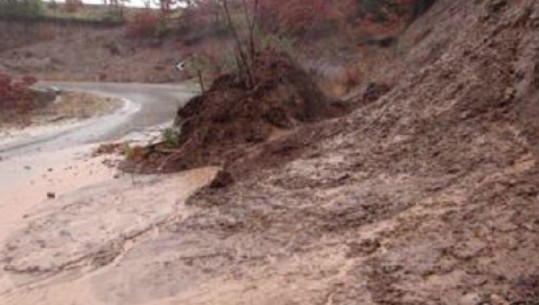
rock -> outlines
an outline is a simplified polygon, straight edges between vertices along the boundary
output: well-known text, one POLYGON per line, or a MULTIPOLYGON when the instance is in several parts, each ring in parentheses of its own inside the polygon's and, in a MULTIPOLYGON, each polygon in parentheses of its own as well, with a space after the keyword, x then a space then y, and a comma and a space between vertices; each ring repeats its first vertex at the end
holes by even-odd
POLYGON ((220 170, 212 181, 209 186, 211 188, 224 188, 234 183, 234 180, 232 176, 228 171, 224 170, 220 170))
POLYGON ((509 302, 508 302, 503 298, 496 294, 492 294, 491 297, 491 304, 494 305, 509 305, 509 302))
POLYGON ((506 5, 507 7, 507 0, 491 0, 491 1, 487 3, 488 7, 490 13, 497 13, 501 11, 506 5))
POLYGON ((347 252, 347 257, 361 257, 369 255, 373 253, 380 248, 381 245, 379 241, 375 239, 366 239, 359 242, 353 242, 348 244, 349 250, 348 254, 347 252))
POLYGON ((516 95, 517 91, 514 87, 509 87, 505 90, 504 95, 504 99, 506 100, 510 100, 514 99, 515 95, 516 95))
POLYGON ((507 0, 489 0, 484 3, 484 10, 482 14, 481 13, 480 18, 484 21, 491 19, 494 16, 500 13, 507 5, 507 0))
POLYGON ((52 199, 56 198, 56 194, 53 192, 47 192, 47 198, 52 199))
POLYGON ((464 295, 463 295, 459 301, 458 303, 464 305, 477 305, 482 303, 482 299, 478 294, 474 293, 468 293, 464 295))

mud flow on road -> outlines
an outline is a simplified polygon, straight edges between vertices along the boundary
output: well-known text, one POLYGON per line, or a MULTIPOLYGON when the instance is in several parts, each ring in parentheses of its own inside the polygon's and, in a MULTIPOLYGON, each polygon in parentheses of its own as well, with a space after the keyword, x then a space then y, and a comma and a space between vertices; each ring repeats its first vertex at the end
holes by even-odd
POLYGON ((144 238, 171 220, 185 217, 189 211, 184 208, 184 201, 188 196, 211 180, 217 169, 207 168, 171 175, 137 176, 120 172, 115 168, 122 157, 118 155, 94 155, 95 150, 104 141, 145 143, 161 135, 162 129, 170 124, 171 115, 193 93, 183 86, 166 86, 140 85, 134 90, 133 85, 71 84, 54 84, 63 89, 86 91, 121 98, 124 104, 113 113, 107 115, 55 125, 27 127, 20 130, 9 129, 0 141, 0 194, 0 243, 2 247, 2 270, 0 274, 0 304, 72 304, 71 300, 84 300, 84 304, 91 304, 91 296, 84 292, 89 289, 89 283, 52 284, 46 298, 39 293, 27 295, 37 274, 44 274, 40 286, 48 280, 55 283, 54 275, 64 269, 77 269, 81 271, 94 268, 98 260, 100 268, 108 264, 116 257, 127 251, 130 243, 144 238), (74 294, 66 293, 66 284, 74 294), (110 256, 110 260, 101 257, 110 256))

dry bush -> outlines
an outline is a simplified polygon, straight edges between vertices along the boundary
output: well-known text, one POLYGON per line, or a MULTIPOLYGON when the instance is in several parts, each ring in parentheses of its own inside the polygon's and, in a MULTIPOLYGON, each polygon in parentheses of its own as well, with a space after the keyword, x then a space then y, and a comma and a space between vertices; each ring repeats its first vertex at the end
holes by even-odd
POLYGON ((362 77, 360 69, 357 66, 353 65, 345 69, 344 74, 344 78, 343 83, 347 93, 349 92, 360 84, 362 80, 362 77))
POLYGON ((140 11, 127 20, 126 30, 129 37, 134 37, 132 38, 141 37, 146 37, 153 36, 157 33, 160 26, 160 16, 155 12, 149 9, 140 11))
POLYGON ((50 25, 45 25, 39 28, 39 35, 40 39, 47 40, 52 40, 56 37, 56 33, 54 27, 50 25))
POLYGON ((83 2, 80 0, 66 0, 64 8, 65 11, 69 13, 73 13, 79 11, 83 6, 83 2))
POLYGON ((25 76, 20 80, 14 80, 7 75, 0 74, 0 111, 4 112, 9 111, 15 111, 21 113, 26 113, 30 111, 32 107, 32 94, 29 88, 32 85, 37 82, 36 78, 31 76, 25 76))

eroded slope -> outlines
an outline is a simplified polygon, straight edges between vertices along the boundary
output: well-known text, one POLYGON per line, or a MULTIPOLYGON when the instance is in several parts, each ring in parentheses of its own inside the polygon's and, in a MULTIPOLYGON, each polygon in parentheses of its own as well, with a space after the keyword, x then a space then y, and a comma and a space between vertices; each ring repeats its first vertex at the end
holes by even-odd
MULTIPOLYGON (((91 276, 92 292, 101 300, 124 304, 483 304, 536 304, 539 300, 539 199, 537 159, 539 152, 536 114, 539 107, 539 2, 532 0, 501 1, 440 0, 409 30, 410 37, 421 37, 386 79, 394 88, 383 97, 345 117, 303 127, 294 134, 271 143, 230 165, 245 169, 250 164, 271 165, 225 189, 204 189, 189 200, 192 211, 187 219, 161 225, 158 235, 136 245, 109 269, 91 276)), ((3 257, 24 252, 4 248, 3 257)))

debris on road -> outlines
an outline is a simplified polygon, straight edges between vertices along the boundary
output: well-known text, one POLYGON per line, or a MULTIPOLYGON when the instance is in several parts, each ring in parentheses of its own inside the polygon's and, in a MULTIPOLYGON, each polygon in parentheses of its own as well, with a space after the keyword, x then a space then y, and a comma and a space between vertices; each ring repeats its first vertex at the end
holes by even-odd
POLYGON ((250 87, 237 75, 233 74, 224 75, 217 79, 209 90, 202 95, 195 97, 185 106, 178 111, 176 121, 181 127, 177 147, 170 149, 165 142, 152 145, 145 148, 128 161, 127 168, 142 168, 148 171, 155 170, 169 172, 207 165, 220 165, 236 159, 247 152, 249 148, 266 141, 280 131, 293 129, 300 126, 343 114, 345 110, 342 103, 332 102, 323 94, 309 75, 290 59, 287 55, 271 51, 258 54, 253 65, 254 86, 250 87))

